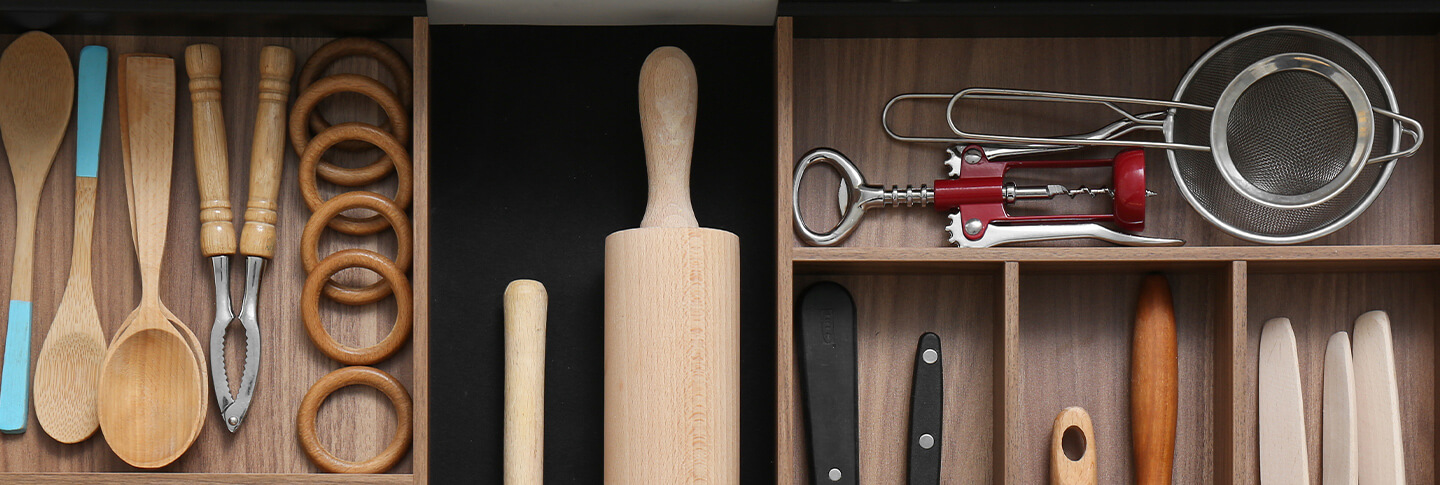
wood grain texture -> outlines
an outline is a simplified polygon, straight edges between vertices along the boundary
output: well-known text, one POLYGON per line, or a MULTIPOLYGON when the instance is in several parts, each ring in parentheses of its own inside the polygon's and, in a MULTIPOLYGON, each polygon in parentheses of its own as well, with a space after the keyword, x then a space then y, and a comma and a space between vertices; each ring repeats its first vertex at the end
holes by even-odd
POLYGON ((1130 413, 1136 482, 1142 485, 1163 485, 1171 483, 1174 458, 1178 399, 1178 355, 1175 316, 1169 284, 1163 275, 1151 274, 1144 279, 1139 293, 1132 338, 1131 361, 1130 413))
POLYGON ((548 295, 543 284, 533 280, 516 280, 507 287, 504 296, 505 319, 505 403, 504 426, 504 485, 543 485, 545 393, 546 318, 548 302, 548 295))
POLYGON ((1401 407, 1397 386, 1397 373, 1389 319, 1385 311, 1375 310, 1361 315, 1355 322, 1354 371, 1358 428, 1359 455, 1358 459, 1359 477, 1366 483, 1406 483, 1404 444, 1401 428, 1401 407))
POLYGON ((400 382, 393 377, 375 368, 355 366, 342 368, 328 374, 315 383, 303 398, 297 418, 297 433, 302 447, 313 462, 322 470, 333 473, 383 473, 391 468, 402 459, 409 449, 412 438, 411 424, 413 403, 408 393, 400 382), (337 457, 319 442, 316 432, 316 419, 320 406, 331 393, 348 386, 367 386, 380 391, 390 400, 398 419, 398 425, 386 448, 374 456, 358 460, 350 460, 337 457))
POLYGON ((1325 357, 1322 427, 1322 484, 1327 485, 1358 485, 1358 418, 1357 414, 1355 377, 1349 333, 1341 331, 1332 335, 1327 345, 1325 357))
POLYGON ((185 49, 185 63, 192 110, 192 135, 200 211, 201 228, 199 237, 202 253, 206 257, 235 254, 237 239, 229 194, 229 175, 228 150, 223 113, 221 71, 222 61, 219 47, 212 44, 193 44, 185 49))
POLYGON ((1097 466, 1098 452, 1095 447, 1096 441, 1092 421, 1083 408, 1069 407, 1061 411, 1055 420, 1050 441, 1051 449, 1050 458, 1051 462, 1050 481, 1051 485, 1094 485, 1098 484, 1097 466))
MULTIPOLYGON (((794 306, 794 267, 792 263, 793 245, 776 243, 777 300, 776 341, 776 483, 801 483, 805 480, 808 460, 805 454, 807 444, 801 407, 800 383, 795 355, 794 306)), ((776 163, 776 177, 775 198, 777 209, 775 220, 777 234, 787 238, 791 230, 789 197, 792 173, 787 161, 792 160, 793 116, 793 18, 782 17, 777 19, 775 39, 776 47, 776 158, 783 163, 776 163)))
MULTIPOLYGON (((246 420, 252 424, 233 436, 218 419, 207 419, 192 449, 164 471, 209 473, 213 475, 119 475, 133 482, 211 483, 215 482, 266 483, 334 480, 323 476, 238 474, 303 474, 317 471, 303 455, 294 434, 295 409, 309 385, 340 365, 317 351, 307 339, 297 303, 304 277, 298 252, 301 229, 308 215, 296 184, 297 155, 287 149, 279 193, 280 212, 277 254, 262 283, 259 319, 265 326, 268 361, 286 364, 262 366, 256 399, 246 420)), ((187 95, 177 99, 175 160, 162 294, 170 309, 197 333, 208 334, 213 308, 210 264, 199 252, 198 194, 194 183, 191 106, 187 95)), ((112 335, 138 299, 139 285, 129 226, 122 165, 118 163, 120 150, 114 83, 108 83, 96 210, 93 271, 98 310, 105 333, 112 335)), ((57 39, 72 53, 89 44, 106 45, 113 53, 154 52, 180 58, 188 44, 207 42, 221 47, 224 112, 233 114, 226 126, 229 140, 252 140, 248 114, 256 112, 255 96, 247 95, 258 83, 256 64, 261 47, 273 44, 288 46, 302 60, 329 38, 136 37, 132 36, 61 36, 57 39)), ((393 433, 396 420, 386 397, 367 389, 347 388, 334 393, 320 409, 317 431, 321 441, 339 457, 357 458, 377 454, 393 433)), ((0 473, 134 471, 111 452, 102 438, 73 445, 62 445, 37 432, 8 438, 0 449, 0 473)), ((54 242, 36 248, 36 267, 64 268, 69 259, 73 199, 74 131, 67 132, 40 207, 37 239, 54 242)), ((424 267, 413 268, 417 309, 412 343, 378 367, 405 383, 416 400, 416 445, 386 477, 359 477, 372 483, 410 482, 423 449, 423 412, 428 403, 422 371, 428 362, 420 342, 425 328, 420 310, 428 300, 420 283, 424 267)), ((372 306, 350 307, 326 302, 321 309, 328 331, 343 343, 363 346, 388 335, 396 310, 393 298, 372 306)), ((47 331, 60 297, 67 276, 62 271, 36 272, 35 332, 47 331)), ((380 121, 381 109, 367 100, 341 97, 319 107, 331 121, 380 121)), ((394 255, 394 237, 351 237, 331 233, 319 242, 323 253, 356 246, 394 255)), ((415 144, 417 178, 414 234, 418 244, 428 236, 428 226, 419 225, 429 207, 418 198, 429 178, 421 177, 423 151, 415 144)), ((390 82, 389 73, 365 59, 340 59, 329 72, 355 72, 390 82)), ((106 475, 5 475, 0 479, 104 482, 106 475)), ((243 194, 247 191, 248 166, 235 166, 230 174, 230 194, 243 194)), ((0 214, 14 210, 12 188, 0 179, 0 214)), ((405 55, 424 53, 418 41, 385 39, 405 55)), ((345 166, 366 161, 375 154, 332 154, 332 160, 345 166)), ((372 282, 374 275, 343 273, 341 279, 357 286, 372 282)), ((234 143, 228 149, 228 159, 248 158, 248 144, 234 143)), ((372 185, 370 190, 393 194, 394 179, 372 185)), ((0 241, 13 237, 13 225, 0 225, 0 241)), ((244 279, 232 278, 232 294, 240 294, 244 279)), ((9 274, 11 260, 0 261, 0 274, 9 274)), ((341 190, 333 185, 321 184, 328 196, 341 190)), ((243 352, 235 351, 226 361, 242 362, 243 352)), ((426 261, 424 248, 417 248, 417 262, 426 261)), ((3 35, 0 44, 10 43, 16 36, 3 35)), ((424 97, 417 87, 417 113, 424 97)), ((232 386, 238 386, 239 372, 233 372, 232 386)))
POLYGON ((1306 431, 1297 346, 1290 319, 1278 316, 1267 321, 1262 328, 1258 353, 1257 402, 1257 420, 1259 424, 1259 462, 1261 483, 1269 485, 1307 485, 1311 476, 1306 458, 1306 444, 1309 440, 1306 431))
MULTIPOLYGON (((996 390, 991 379, 995 358, 991 351, 996 344, 999 316, 996 303, 1001 296, 994 284, 1000 272, 993 270, 989 272, 939 276, 917 275, 854 276, 850 275, 796 275, 795 288, 801 289, 820 281, 835 281, 846 287, 855 298, 857 317, 860 442, 860 474, 869 483, 903 483, 906 476, 906 458, 909 449, 907 420, 896 412, 909 407, 915 341, 925 332, 935 332, 942 340, 944 375, 971 377, 948 379, 943 399, 946 405, 942 447, 941 483, 983 483, 991 479, 995 463, 992 448, 995 438, 992 432, 996 390)), ((808 470, 808 460, 798 463, 808 470)), ((785 483, 810 483, 807 479, 785 483)))
POLYGON ((76 198, 73 252, 69 274, 59 307, 38 356, 34 373, 34 399, 36 419, 47 434, 61 443, 75 443, 90 437, 99 427, 96 411, 97 388, 100 368, 106 353, 107 341, 101 330, 91 277, 91 252, 94 216, 94 204, 97 181, 94 177, 77 177, 75 183, 76 198))
POLYGON ((1021 413, 1021 399, 1023 376, 1021 372, 1022 354, 1020 338, 1021 302, 1020 283, 1021 271, 1019 262, 1005 262, 997 281, 1002 289, 1002 295, 996 309, 1000 317, 996 338, 999 343, 993 351, 993 371, 995 386, 993 433, 994 439, 992 463, 1000 464, 994 467, 993 479, 995 483, 1008 483, 1017 482, 1023 473, 1018 464, 1020 455, 1025 452, 1018 439, 1025 421, 1021 413))
POLYGON ((258 96, 251 149, 249 185, 239 248, 242 255, 273 259, 275 254, 279 203, 277 199, 285 152, 285 119, 295 61, 293 51, 281 46, 269 45, 261 49, 258 70, 260 77, 257 88, 258 96))
POLYGON ((683 51, 674 47, 662 47, 654 50, 646 59, 641 69, 639 89, 640 115, 646 158, 648 189, 647 206, 640 227, 698 227, 690 200, 690 159, 693 151, 694 133, 697 113, 698 87, 694 65, 683 51))
POLYGON ((1223 282, 1217 289, 1215 304, 1220 321, 1215 327, 1215 395, 1213 401, 1215 415, 1216 457, 1215 477, 1217 481, 1228 481, 1232 483, 1245 483, 1245 479, 1255 467, 1256 456, 1251 453, 1251 444, 1256 439, 1254 415, 1246 412, 1254 395, 1254 381, 1250 377, 1248 360, 1252 358, 1247 349, 1249 267, 1247 261, 1234 261, 1222 276, 1223 282))
MULTIPOLYGON (((1144 273, 1068 272, 1062 273, 1022 271, 1019 290, 1026 304, 1020 306, 1021 400, 1017 410, 1021 424, 1009 440, 1019 444, 1014 456, 1008 458, 1016 473, 1006 483, 1044 483, 1048 468, 1049 432, 1055 410, 1077 405, 1086 409, 1094 420, 1096 435, 1105 437, 1099 444, 1099 483, 1116 484, 1137 483, 1132 471, 1136 469, 1132 454, 1131 391, 1131 331, 1129 323, 1136 321, 1136 289, 1140 287, 1144 273)), ((1211 299, 1224 278, 1224 271, 1167 272, 1173 294, 1178 349, 1179 399, 1173 470, 1177 483, 1208 483, 1213 480, 1215 434, 1229 432, 1213 425, 1214 327, 1228 324, 1228 315, 1217 313, 1211 299)))
POLYGON ((416 182, 414 189, 413 229, 416 247, 412 272, 412 290, 415 294, 411 349, 415 350, 410 365, 413 376, 410 389, 416 403, 414 413, 413 471, 416 483, 429 483, 428 435, 429 425, 429 300, 429 223, 430 193, 428 129, 429 125, 430 45, 428 18, 418 17, 413 20, 413 45, 414 53, 412 64, 414 82, 412 163, 416 182))
MULTIPOLYGON (((1435 477, 1435 392, 1435 317, 1436 273, 1429 271, 1412 272, 1252 274, 1250 280, 1247 352, 1254 356, 1258 348, 1260 323, 1271 317, 1288 316, 1294 322, 1305 410, 1305 428, 1308 439, 1308 469, 1317 470, 1323 466, 1321 453, 1324 353, 1328 339, 1337 331, 1350 330, 1356 317, 1370 310, 1384 309, 1390 316, 1401 406, 1401 431, 1403 435, 1406 473, 1413 483, 1427 483, 1435 477)), ((1251 468, 1234 483, 1258 484, 1258 468, 1251 468)), ((1248 453, 1259 456, 1258 441, 1240 441, 1236 444, 1248 453)), ((1253 419, 1246 424, 1254 427, 1255 405, 1252 399, 1244 410, 1253 419)), ((1256 359, 1247 359, 1247 374, 1256 375, 1256 359)), ((1321 484, 1319 474, 1312 474, 1310 484, 1321 484)), ((1248 430, 1237 430, 1237 436, 1255 432, 1253 427, 1248 430)), ((1253 397, 1255 389, 1252 381, 1247 390, 1253 397)))
MULTIPOLYGON (((1169 99, 1190 63, 1219 39, 1198 37, 1136 38, 795 39, 794 44, 795 156, 817 147, 833 147, 848 156, 872 183, 883 185, 929 184, 945 175, 943 145, 898 142, 886 136, 879 119, 885 103, 895 94, 915 92, 952 93, 966 87, 998 87, 1169 99)), ((1434 148, 1428 145, 1415 156, 1399 163, 1385 191, 1359 219, 1337 232, 1306 245, 1427 244, 1435 242, 1434 148)), ((1114 120, 1115 115, 1102 107, 1085 107, 1054 103, 1005 104, 977 101, 957 107, 957 124, 981 132, 1044 135, 1086 132, 1114 120)), ((1436 39, 1429 37, 1354 37, 1386 72, 1403 111, 1428 127, 1435 122, 1436 39)), ((1163 151, 1147 150, 1147 185, 1160 195, 1149 199, 1145 235, 1183 238, 1189 245, 1222 246, 1251 245, 1212 226, 1188 205, 1175 184, 1163 151)), ((948 247, 944 215, 930 208, 898 208, 871 211, 842 247, 948 247)), ((837 222, 835 174, 822 171, 808 177, 800 195, 801 210, 818 225, 837 222)), ((943 101, 896 108, 893 119, 897 131, 939 136, 946 133, 943 101)), ((1107 169, 1018 171, 1009 178, 1023 184, 1045 180, 1094 186, 1109 184, 1107 169)), ((1019 214, 1105 210, 1108 198, 1083 199, 1015 204, 1012 212, 1019 214)), ((1109 245, 1085 241, 1044 243, 1048 246, 1109 245)), ((789 244, 803 245, 791 235, 789 244)))

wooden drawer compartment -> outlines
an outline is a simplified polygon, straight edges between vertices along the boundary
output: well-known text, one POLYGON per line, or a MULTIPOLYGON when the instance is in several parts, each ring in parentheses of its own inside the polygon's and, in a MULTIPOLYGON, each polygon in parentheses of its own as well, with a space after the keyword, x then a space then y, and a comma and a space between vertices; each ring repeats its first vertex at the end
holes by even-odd
MULTIPOLYGON (((185 455, 157 473, 139 473, 111 452, 100 433, 76 445, 60 444, 45 434, 32 416, 26 434, 5 436, 0 452, 0 481, 74 483, 404 483, 427 482, 428 340, 428 22, 416 17, 412 37, 383 39, 411 63, 414 77, 412 154, 415 196, 410 211, 416 256, 410 272, 415 304, 412 337, 399 353, 375 366, 398 378, 410 393, 414 407, 413 446, 399 464, 383 475, 345 476, 321 473, 306 457, 295 432, 301 397, 323 375, 345 366, 325 356, 310 342, 300 316, 300 292, 306 276, 300 260, 300 235, 310 213, 299 193, 297 157, 287 139, 281 187, 276 258, 267 265, 260 292, 259 319, 264 347, 255 399, 243 426, 233 435, 221 423, 211 389, 204 429, 185 455)), ((258 55, 264 45, 282 45, 295 51, 295 76, 312 53, 332 37, 201 37, 97 35, 55 35, 75 62, 84 45, 103 45, 110 49, 92 265, 102 329, 109 340, 138 301, 140 283, 130 236, 116 103, 116 67, 119 55, 138 51, 174 57, 177 71, 176 133, 168 232, 160 298, 201 339, 206 357, 215 301, 210 264, 200 253, 198 207, 190 104, 184 61, 184 47, 199 42, 220 46, 231 199, 238 234, 244 212, 255 111, 258 55)), ((37 248, 32 358, 37 355, 61 297, 70 261, 74 197, 75 125, 73 120, 47 180, 40 211, 38 241, 51 241, 37 248)), ((363 460, 384 449, 394 432, 396 420, 390 401, 376 390, 355 386, 334 393, 321 408, 317 422, 318 437, 326 447, 342 459, 363 460)), ((349 307, 324 300, 320 312, 328 330, 340 342, 354 346, 372 345, 389 333, 397 309, 393 296, 373 305, 349 307)), ((320 110, 332 120, 378 122, 384 118, 377 104, 357 95, 343 94, 322 103, 320 110)), ((343 248, 368 248, 393 257, 397 238, 388 230, 375 236, 351 237, 327 231, 320 243, 321 256, 343 248)), ((369 75, 393 87, 391 76, 375 61, 348 57, 337 62, 327 73, 351 72, 369 75)), ((324 198, 350 190, 370 190, 393 196, 396 184, 394 175, 375 185, 353 189, 320 183, 324 198)), ((243 336, 236 325, 230 332, 231 387, 238 384, 243 336)), ((333 150, 326 156, 344 165, 358 166, 374 159, 374 153, 349 154, 333 150)), ((243 263, 231 265, 231 299, 238 310, 244 277, 243 263)), ((13 185, 0 182, 0 213, 14 214, 13 185)), ((352 269, 338 275, 354 283, 374 280, 372 275, 352 269)), ((9 272, 10 258, 4 256, 0 271, 9 272)), ((3 237, 9 240, 14 226, 6 223, 3 237)), ((292 84, 291 103, 300 91, 292 84)), ((6 44, 16 36, 0 38, 6 44)))
MULTIPOLYGON (((1190 63, 1222 37, 938 37, 910 38, 870 37, 858 20, 831 29, 817 19, 781 18, 777 27, 777 375, 777 482, 808 483, 808 458, 793 309, 801 289, 819 280, 837 280, 854 294, 860 319, 861 475, 865 480, 898 481, 905 477, 908 392, 915 343, 923 329, 938 328, 946 345, 983 353, 946 366, 946 384, 990 390, 990 395, 947 402, 943 482, 1038 484, 1048 482, 1048 439, 1055 416, 1064 406, 1084 406, 1095 420, 1101 483, 1132 483, 1129 406, 1131 328, 1141 276, 1162 271, 1169 280, 1175 301, 1180 361, 1180 405, 1174 482, 1256 484, 1259 476, 1255 389, 1259 327, 1268 317, 1288 316, 1295 322, 1304 380, 1313 483, 1319 483, 1320 381, 1325 339, 1369 309, 1391 311, 1399 370, 1409 481, 1435 481, 1435 280, 1440 254, 1436 232, 1436 177, 1432 139, 1414 156, 1399 162, 1384 191, 1360 217, 1333 234, 1293 246, 1260 246, 1232 236, 1207 222, 1181 196, 1163 151, 1147 151, 1148 186, 1161 194, 1150 199, 1144 235, 1186 239, 1183 247, 1155 248, 1118 247, 1095 241, 1066 241, 980 249, 951 247, 944 214, 925 207, 872 209, 847 241, 832 247, 808 246, 794 235, 791 200, 795 163, 810 149, 829 146, 846 155, 873 185, 921 185, 946 176, 944 145, 897 142, 886 135, 879 116, 892 95, 915 92, 953 92, 966 87, 1002 87, 1169 99, 1190 63), (959 322, 972 318, 991 324, 987 334, 959 322), (916 300, 905 293, 928 295, 957 283, 965 287, 916 300), (866 399, 884 399, 885 420, 865 415, 882 406, 866 399), (984 310, 971 302, 981 295, 998 306, 984 310), (967 415, 984 408, 988 422, 967 415), (955 306, 972 314, 949 317, 955 306)), ((1435 123, 1436 37, 1432 34, 1351 36, 1385 70, 1402 112, 1428 127, 1435 123)), ((1031 107, 962 113, 960 123, 985 132, 1042 135, 1087 131, 1113 119, 1103 108, 1031 107)), ((837 221, 834 172, 813 168, 795 200, 817 230, 837 221)), ((937 136, 945 130, 943 104, 896 112, 895 128, 937 136)), ((1093 187, 1108 183, 1106 170, 1014 172, 1021 182, 1045 180, 1093 187)), ((1085 199, 1042 206, 1044 212, 1103 210, 1105 203, 1085 199)), ((896 20, 875 31, 908 33, 903 20, 896 20)))

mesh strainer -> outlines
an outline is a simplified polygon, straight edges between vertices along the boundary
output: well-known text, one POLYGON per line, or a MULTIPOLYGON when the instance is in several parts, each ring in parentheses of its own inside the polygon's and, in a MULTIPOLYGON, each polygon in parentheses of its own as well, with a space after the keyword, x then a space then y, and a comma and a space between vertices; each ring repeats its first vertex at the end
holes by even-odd
MULTIPOLYGON (((972 87, 949 96, 948 124, 960 138, 940 139, 891 136, 906 141, 958 141, 968 143, 999 143, 1012 148, 1100 146, 1138 146, 1166 149, 1176 180, 1190 204, 1208 220, 1237 237, 1261 243, 1294 243, 1313 239, 1337 230, 1360 214, 1380 192, 1394 167, 1392 161, 1414 154, 1423 141, 1423 131, 1418 122, 1394 112, 1395 98, 1381 70, 1361 48, 1335 33, 1306 27, 1274 26, 1243 33, 1217 44, 1191 66, 1172 101, 972 87), (972 133, 959 129, 954 120, 954 106, 961 98, 1096 103, 1121 113, 1126 129, 1098 137, 1094 133, 1065 137, 1030 137, 972 133), (1118 136, 1140 130, 1163 130, 1166 142, 1121 141, 1118 136), (1122 103, 1165 108, 1164 113, 1133 114, 1119 107, 1122 103), (1401 135, 1409 135, 1414 144, 1401 151, 1401 135)), ((908 94, 891 99, 934 98, 938 95, 908 94)), ((889 132, 888 105, 884 122, 889 132)))

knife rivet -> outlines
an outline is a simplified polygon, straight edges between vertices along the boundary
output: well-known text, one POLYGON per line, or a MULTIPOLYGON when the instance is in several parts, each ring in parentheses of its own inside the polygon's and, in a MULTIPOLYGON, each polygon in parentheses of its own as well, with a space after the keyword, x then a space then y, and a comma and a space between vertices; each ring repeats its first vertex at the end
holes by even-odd
POLYGON ((923 361, 927 364, 934 364, 938 359, 938 353, 933 349, 926 349, 922 354, 923 361))
POLYGON ((934 446, 935 442, 934 438, 931 434, 925 433, 927 434, 923 434, 919 437, 918 444, 924 449, 930 449, 934 446))
POLYGON ((837 468, 831 468, 828 474, 828 478, 833 482, 837 482, 841 480, 842 476, 841 471, 837 468))

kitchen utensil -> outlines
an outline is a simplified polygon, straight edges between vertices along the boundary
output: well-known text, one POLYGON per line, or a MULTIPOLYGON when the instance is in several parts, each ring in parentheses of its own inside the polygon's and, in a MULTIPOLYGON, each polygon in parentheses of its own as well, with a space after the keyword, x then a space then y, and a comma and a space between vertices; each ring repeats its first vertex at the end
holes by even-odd
POLYGON ((91 247, 106 83, 108 51, 104 46, 85 46, 80 53, 78 84, 75 201, 75 223, 71 266, 63 295, 36 362, 34 381, 34 401, 37 420, 46 434, 63 443, 76 443, 90 437, 99 426, 96 414, 96 396, 100 367, 104 358, 107 344, 99 319, 91 278, 91 247))
POLYGON ((1112 160, 1032 161, 995 162, 989 159, 984 148, 972 145, 950 147, 948 164, 952 178, 935 180, 933 189, 927 186, 885 189, 881 186, 868 184, 854 164, 837 151, 823 148, 810 151, 796 166, 792 191, 794 225, 800 238, 808 244, 826 246, 840 243, 851 233, 867 210, 880 207, 933 205, 940 211, 959 209, 949 215, 950 241, 960 247, 986 247, 1012 243, 1081 238, 1094 238, 1118 244, 1141 246, 1170 246, 1184 244, 1181 240, 1153 238, 1124 233, 1102 226, 1097 222, 1112 222, 1127 231, 1143 231, 1146 198, 1154 194, 1146 189, 1143 150, 1122 151, 1112 160), (799 193, 805 171, 815 163, 830 165, 842 174, 839 198, 842 221, 828 232, 816 233, 804 223, 800 210, 799 193), (1018 186, 1003 179, 1010 168, 1067 168, 1112 167, 1115 189, 1079 187, 1072 189, 1062 185, 1018 186), (1013 216, 1006 211, 1006 205, 1020 199, 1051 199, 1058 196, 1074 197, 1081 194, 1111 196, 1114 201, 1112 213, 1084 215, 1072 214, 1013 216))
POLYGON ((1358 481, 1358 437, 1355 381, 1350 340, 1347 333, 1342 331, 1332 335, 1327 345, 1325 361, 1322 452, 1322 484, 1327 485, 1356 485, 1358 481))
POLYGON ((1258 403, 1260 482, 1269 485, 1309 485, 1309 476, 1304 415, 1296 340, 1288 318, 1273 318, 1265 323, 1261 333, 1259 348, 1259 374, 1257 383, 1258 403))
POLYGON ((796 320, 802 355, 801 368, 805 397, 813 484, 860 484, 858 470, 858 395, 856 333, 857 327, 855 306, 850 294, 843 286, 833 282, 820 282, 809 287, 800 295, 796 320))
POLYGON ((1067 407, 1057 416, 1053 426, 1051 441, 1051 485, 1096 485, 1098 481, 1097 459, 1098 451, 1095 445, 1093 423, 1087 412, 1081 407, 1067 407))
POLYGON ((1178 410, 1178 363, 1176 326, 1172 299, 1168 282, 1163 275, 1153 274, 1146 277, 1142 283, 1136 311, 1131 358, 1131 422, 1136 479, 1139 485, 1170 484, 1173 464, 1178 410))
POLYGON ((543 483, 544 430, 544 389, 546 322, 548 296, 544 286, 535 280, 515 280, 508 285, 504 295, 506 364, 505 393, 504 469, 504 484, 509 485, 539 485, 543 483))
MULTIPOLYGON (((1285 244, 1311 240, 1339 229, 1359 215, 1383 188, 1394 166, 1388 162, 1413 155, 1423 142, 1423 127, 1398 113, 1391 88, 1376 63, 1361 48, 1335 33, 1306 27, 1274 26, 1248 31, 1221 42, 1196 61, 1179 84, 1173 101, 973 87, 954 94, 900 95, 904 99, 949 99, 947 122, 958 137, 946 142, 1009 144, 1014 147, 1136 146, 1165 149, 1182 194, 1203 217, 1232 235, 1255 242, 1285 244), (1106 136, 1029 137, 982 134, 960 130, 954 120, 953 106, 964 98, 1021 101, 1042 101, 1101 104, 1122 114, 1131 125, 1106 136), (1165 143, 1115 139, 1129 133, 1163 130, 1165 143), (1168 113, 1133 114, 1118 107, 1121 103, 1162 108, 1168 113), (1400 149, 1401 136, 1411 137, 1413 145, 1400 149), (1390 119, 1386 122, 1375 122, 1376 115, 1390 119)), ((896 137, 916 141, 937 141, 915 137, 896 137)))
POLYGON ((383 473, 394 467, 405 455, 413 441, 413 403, 411 397, 400 381, 385 372, 371 367, 353 366, 339 369, 324 376, 311 387, 302 399, 296 422, 297 433, 302 449, 310 460, 322 471, 333 473, 361 473, 374 474, 383 473), (371 387, 385 394, 393 405, 397 419, 395 433, 385 449, 371 458, 356 462, 337 457, 322 446, 316 433, 316 421, 319 408, 330 394, 342 388, 354 385, 361 385, 371 387))
POLYGON ((732 232, 698 227, 689 199, 689 166, 696 118, 697 88, 694 66, 682 50, 663 46, 649 54, 640 72, 639 103, 649 185, 647 206, 640 227, 610 234, 605 241, 605 482, 610 483, 737 483, 739 479, 739 240, 732 232))
POLYGON ((15 186, 16 208, 15 244, 6 334, 3 371, 0 375, 0 432, 12 434, 25 432, 28 420, 30 373, 32 287, 36 222, 42 191, 53 160, 68 127, 73 100, 75 81, 68 54, 54 38, 45 33, 36 31, 20 35, 0 55, 0 129, 15 186))
POLYGON ((102 365, 98 416, 104 437, 118 456, 135 467, 150 468, 164 466, 180 456, 194 440, 204 412, 205 382, 193 350, 161 305, 158 293, 167 222, 170 174, 174 135, 175 73, 173 59, 157 57, 131 57, 124 60, 128 64, 125 91, 131 165, 131 187, 143 293, 139 307, 128 317, 124 332, 117 336, 102 365))
MULTIPOLYGON (((147 57, 169 59, 168 57, 149 53, 129 53, 120 55, 116 66, 117 101, 116 105, 119 122, 127 203, 133 246, 137 248, 134 193, 132 181, 130 144, 129 137, 129 119, 127 107, 127 95, 129 82, 128 67, 130 58, 147 57)), ((201 377, 202 385, 209 382, 208 372, 204 364, 205 360, 201 344, 190 328, 178 319, 162 302, 161 309, 171 326, 182 334, 194 357, 193 363, 201 377)), ((112 337, 110 343, 112 348, 134 320, 128 319, 123 322, 112 337)), ((205 412, 195 413, 196 422, 192 434, 197 437, 202 428, 205 412)), ((208 404, 208 387, 196 396, 199 408, 203 410, 208 404)))
POLYGON ((940 483, 944 399, 943 374, 943 364, 940 339, 936 334, 927 332, 921 338, 917 350, 911 396, 911 413, 909 451, 909 485, 932 485, 940 483))
POLYGON ((1367 484, 1405 484, 1406 479, 1400 409, 1392 334, 1388 315, 1382 311, 1370 311, 1357 318, 1354 330, 1354 347, 1353 352, 1358 430, 1358 460, 1359 482, 1367 484))

